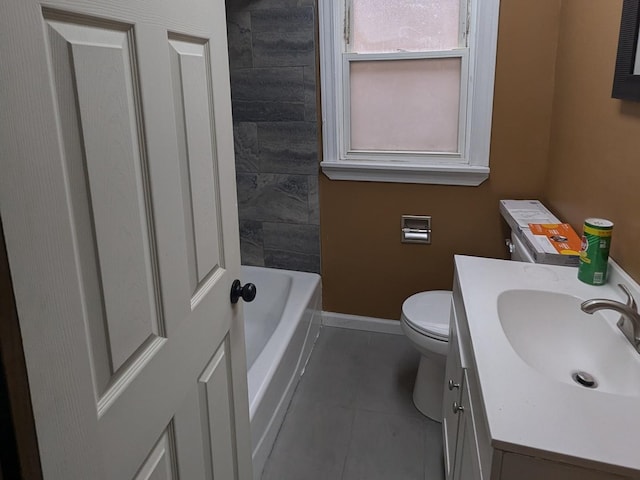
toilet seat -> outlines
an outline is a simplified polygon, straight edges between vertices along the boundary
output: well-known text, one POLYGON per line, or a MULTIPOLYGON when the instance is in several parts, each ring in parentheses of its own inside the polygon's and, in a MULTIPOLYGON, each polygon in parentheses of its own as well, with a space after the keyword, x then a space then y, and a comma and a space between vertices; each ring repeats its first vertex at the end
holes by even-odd
POLYGON ((421 334, 440 341, 448 341, 449 333, 449 325, 451 302, 452 295, 451 291, 428 291, 415 294, 405 300, 402 306, 402 320, 410 327, 421 334))

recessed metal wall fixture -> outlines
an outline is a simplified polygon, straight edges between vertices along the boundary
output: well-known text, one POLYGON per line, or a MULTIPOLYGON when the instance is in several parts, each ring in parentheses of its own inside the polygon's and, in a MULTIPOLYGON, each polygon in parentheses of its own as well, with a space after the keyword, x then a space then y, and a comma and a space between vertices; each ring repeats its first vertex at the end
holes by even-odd
POLYGON ((401 220, 401 242, 404 243, 431 244, 431 216, 406 215, 402 215, 401 220))

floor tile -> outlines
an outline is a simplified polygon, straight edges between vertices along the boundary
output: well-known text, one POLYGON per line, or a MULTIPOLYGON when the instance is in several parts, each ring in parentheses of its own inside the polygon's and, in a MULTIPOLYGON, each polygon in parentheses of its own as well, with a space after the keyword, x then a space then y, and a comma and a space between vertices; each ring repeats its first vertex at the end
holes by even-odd
POLYGON ((395 335, 370 333, 366 353, 366 357, 362 365, 356 401, 356 408, 380 412, 405 414, 422 418, 422 414, 414 407, 412 397, 414 384, 420 357, 418 353, 403 335, 395 335))
POLYGON ((293 402, 318 403, 348 407, 353 407, 355 403, 367 348, 367 338, 366 333, 350 330, 326 328, 322 330, 304 374, 294 396, 293 402))
POLYGON ((423 420, 403 415, 381 413, 357 410, 348 455, 342 480, 424 480, 424 467, 423 458, 425 445, 424 424, 423 420))
POLYGON ((304 403, 292 406, 288 412, 262 476, 262 480, 317 480, 340 479, 348 449, 354 415, 354 410, 343 407, 304 403))
POLYGON ((425 476, 425 480, 445 480, 444 470, 443 443, 442 434, 442 428, 441 424, 432 420, 425 418, 424 426, 425 444, 424 456, 425 476))
POLYGON ((404 336, 328 327, 323 327, 303 376, 295 392, 284 422, 263 473, 262 480, 414 480, 444 480, 441 425, 419 414, 412 403, 412 390, 419 359, 419 355, 404 336))

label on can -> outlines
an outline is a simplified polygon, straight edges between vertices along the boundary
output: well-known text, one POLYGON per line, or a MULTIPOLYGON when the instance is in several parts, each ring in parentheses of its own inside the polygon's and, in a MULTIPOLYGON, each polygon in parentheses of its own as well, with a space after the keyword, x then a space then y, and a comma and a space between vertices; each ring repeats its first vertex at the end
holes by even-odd
POLYGON ((587 218, 584 223, 581 244, 580 258, 578 272, 578 279, 590 285, 602 285, 606 282, 607 266, 613 226, 613 222, 605 219, 595 218, 587 218))

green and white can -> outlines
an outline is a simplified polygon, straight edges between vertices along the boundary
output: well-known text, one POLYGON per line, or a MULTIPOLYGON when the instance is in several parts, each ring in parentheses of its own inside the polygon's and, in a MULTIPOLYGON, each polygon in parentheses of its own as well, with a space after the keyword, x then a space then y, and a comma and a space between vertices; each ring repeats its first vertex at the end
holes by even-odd
POLYGON ((578 279, 585 283, 592 285, 603 285, 606 281, 608 259, 611 241, 612 231, 614 224, 609 220, 598 218, 588 218, 584 222, 578 274, 578 279))

